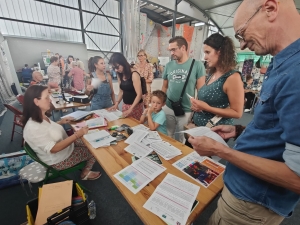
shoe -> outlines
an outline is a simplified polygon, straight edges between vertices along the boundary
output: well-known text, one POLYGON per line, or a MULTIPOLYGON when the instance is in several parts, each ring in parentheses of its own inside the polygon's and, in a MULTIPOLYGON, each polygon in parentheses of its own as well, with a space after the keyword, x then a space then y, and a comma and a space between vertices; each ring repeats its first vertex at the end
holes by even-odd
POLYGON ((100 172, 99 176, 92 178, 89 177, 89 175, 93 172, 95 171, 89 171, 87 175, 83 178, 81 179, 84 180, 95 180, 101 177, 102 174, 100 172))
POLYGON ((244 112, 250 112, 250 109, 245 109, 244 112))

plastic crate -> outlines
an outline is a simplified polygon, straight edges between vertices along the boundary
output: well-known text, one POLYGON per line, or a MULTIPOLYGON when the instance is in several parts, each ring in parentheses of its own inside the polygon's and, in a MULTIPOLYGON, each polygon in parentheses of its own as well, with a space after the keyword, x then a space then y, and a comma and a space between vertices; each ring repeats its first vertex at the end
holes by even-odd
MULTIPOLYGON (((83 203, 82 203, 78 205, 66 207, 66 208, 48 217, 46 225, 54 225, 65 220, 70 220, 76 224, 77 225, 90 225, 90 221, 88 213, 88 207, 84 192, 83 191, 77 183, 73 183, 72 197, 79 196, 83 198, 83 203)), ((26 207, 28 225, 34 225, 34 222, 36 218, 38 207, 38 198, 35 198, 35 199, 28 201, 26 207)), ((39 192, 39 196, 41 195, 41 191, 42 189, 40 187, 39 192)))

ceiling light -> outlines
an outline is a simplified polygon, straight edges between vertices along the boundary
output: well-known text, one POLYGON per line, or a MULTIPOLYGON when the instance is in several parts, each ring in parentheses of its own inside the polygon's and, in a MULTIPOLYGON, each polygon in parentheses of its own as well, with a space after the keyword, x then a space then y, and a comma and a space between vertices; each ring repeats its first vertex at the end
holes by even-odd
POLYGON ((203 22, 198 22, 200 23, 195 23, 194 27, 195 26, 202 26, 206 24, 203 22))
MULTIPOLYGON (((168 20, 161 23, 165 23, 173 21, 173 19, 168 20)), ((186 17, 184 16, 182 16, 175 19, 178 20, 186 17)))

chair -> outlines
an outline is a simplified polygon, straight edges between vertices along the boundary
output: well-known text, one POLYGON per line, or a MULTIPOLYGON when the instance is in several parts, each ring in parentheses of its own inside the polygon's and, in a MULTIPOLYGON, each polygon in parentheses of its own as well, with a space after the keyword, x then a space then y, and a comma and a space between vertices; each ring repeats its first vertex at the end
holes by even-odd
MULTIPOLYGON (((72 172, 83 169, 85 167, 86 163, 86 161, 84 161, 70 168, 68 168, 64 170, 58 170, 46 164, 38 158, 38 157, 32 148, 25 142, 24 147, 24 149, 29 156, 36 162, 37 162, 46 168, 46 173, 45 177, 43 181, 43 184, 45 184, 49 181, 48 180, 54 179, 60 177, 62 177, 67 180, 73 180, 68 177, 65 175, 72 172)), ((88 189, 83 186, 78 182, 77 182, 80 186, 80 187, 86 191, 90 192, 88 189)))
POLYGON ((18 94, 20 95, 16 95, 18 96, 16 97, 18 101, 22 106, 24 102, 24 95, 18 94))
MULTIPOLYGON (((24 127, 21 121, 21 118, 23 114, 22 112, 13 106, 8 104, 4 104, 4 106, 14 114, 13 128, 12 130, 11 141, 13 141, 14 134, 15 132, 22 135, 23 137, 22 132, 20 132, 15 130, 15 126, 20 126, 22 129, 23 131, 23 127, 24 127)), ((23 142, 24 140, 22 136, 22 142, 21 146, 23 146, 23 142)))

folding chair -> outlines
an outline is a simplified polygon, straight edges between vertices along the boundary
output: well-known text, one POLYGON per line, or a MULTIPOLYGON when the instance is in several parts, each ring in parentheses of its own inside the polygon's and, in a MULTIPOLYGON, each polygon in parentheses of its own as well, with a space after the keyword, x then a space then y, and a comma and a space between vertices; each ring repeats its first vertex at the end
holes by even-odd
MULTIPOLYGON (((38 158, 38 157, 32 148, 25 142, 24 149, 26 152, 32 159, 40 164, 46 168, 46 173, 45 177, 43 181, 43 184, 46 184, 48 180, 50 180, 58 177, 62 177, 67 180, 73 180, 68 177, 65 175, 78 170, 82 170, 85 166, 86 165, 86 161, 84 161, 70 168, 68 168, 64 170, 58 170, 46 164, 38 158)), ((81 188, 88 192, 90 192, 90 190, 89 190, 83 186, 78 182, 77 182, 81 188)))
MULTIPOLYGON (((20 126, 22 129, 23 131, 23 127, 24 127, 21 121, 21 118, 23 114, 22 112, 13 106, 8 104, 4 104, 4 106, 14 114, 13 126, 11 138, 11 141, 13 141, 14 134, 15 132, 23 136, 22 132, 17 131, 15 130, 15 126, 20 126)), ((23 145, 24 140, 22 136, 22 142, 21 146, 23 146, 23 145)))

